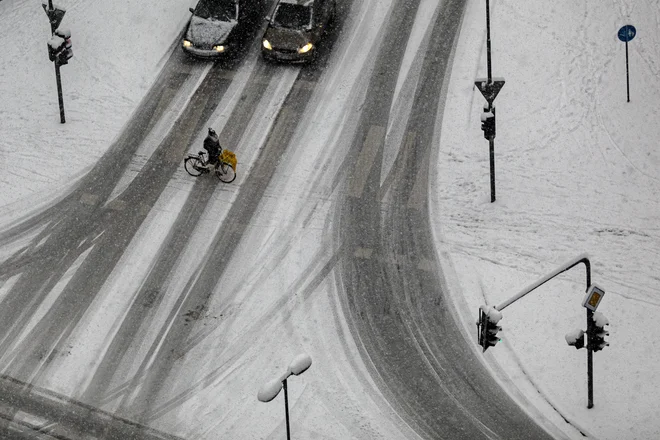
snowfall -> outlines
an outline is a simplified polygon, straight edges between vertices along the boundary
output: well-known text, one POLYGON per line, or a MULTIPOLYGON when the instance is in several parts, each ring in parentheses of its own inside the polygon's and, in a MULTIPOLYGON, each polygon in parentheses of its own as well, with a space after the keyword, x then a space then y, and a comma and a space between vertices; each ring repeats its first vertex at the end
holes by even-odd
MULTIPOLYGON (((567 346, 564 334, 586 327, 584 306, 585 272, 582 264, 559 275, 502 311, 502 342, 480 355, 493 372, 493 377, 543 425, 570 438, 629 439, 660 439, 660 367, 660 296, 660 179, 660 70, 660 7, 658 0, 490 1, 493 75, 507 81, 497 98, 496 201, 491 203, 488 145, 479 128, 484 99, 474 85, 475 78, 486 76, 485 2, 472 0, 467 3, 436 138, 430 205, 438 253, 459 318, 477 350, 475 321, 481 304, 498 305, 583 252, 591 262, 592 280, 606 291, 598 309, 609 319, 609 347, 594 354, 594 408, 587 409, 586 351, 567 346), (626 89, 626 45, 616 37, 620 26, 635 25, 638 34, 628 43, 630 101, 626 89)), ((0 65, 0 234, 66 195, 112 144, 177 45, 194 0, 56 1, 67 11, 61 26, 71 29, 74 57, 61 70, 67 123, 60 124, 54 70, 45 50, 51 28, 38 0, 2 0, 0 6, 2 61, 0 65)), ((282 291, 289 289, 288 275, 303 271, 308 249, 320 240, 324 219, 315 219, 316 228, 300 230, 274 196, 268 198, 234 268, 244 285, 243 294, 235 296, 235 321, 224 337, 227 343, 244 344, 233 353, 232 365, 191 399, 153 423, 160 429, 187 438, 282 438, 285 430, 282 394, 267 404, 256 399, 261 386, 282 375, 295 357, 307 352, 313 363, 305 373, 289 380, 292 438, 417 438, 410 428, 388 411, 374 384, 361 379, 367 373, 355 346, 347 353, 337 340, 351 334, 337 314, 337 298, 331 282, 325 282, 309 300, 288 303, 287 313, 267 321, 268 335, 258 333, 262 310, 251 289, 275 272, 282 291), (282 257, 286 240, 296 243, 299 252, 282 257), (260 267, 256 274, 240 269, 260 267), (276 236, 280 244, 265 240, 276 236)), ((393 0, 354 0, 322 82, 343 85, 355 83, 393 0), (351 49, 353 57, 339 56, 351 49)), ((40 385, 72 397, 94 354, 112 327, 111 321, 97 330, 77 329, 72 354, 40 385)), ((160 226, 171 224, 192 184, 181 174, 182 182, 150 217, 136 241, 161 241, 160 226)), ((422 0, 400 77, 416 73, 413 62, 438 1, 422 0)), ((314 175, 314 164, 296 163, 301 178, 274 182, 304 211, 305 179, 314 175)), ((147 270, 135 243, 112 279, 141 278, 147 270)), ((350 101, 348 87, 337 87, 319 118, 333 122, 350 101)), ((271 120, 281 100, 275 99, 292 84, 297 67, 278 75, 270 104, 271 120)), ((311 126, 294 139, 321 148, 330 132, 311 126)), ((249 139, 236 146, 240 171, 250 172, 249 139)), ((101 297, 98 305, 120 317, 122 308, 101 297)), ((261 60, 254 49, 240 69, 251 70, 261 60)), ((0 257, 6 259, 19 245, 4 239, 0 257)), ((219 128, 227 118, 218 110, 208 123, 219 128)), ((218 107, 230 110, 237 103, 228 96, 218 107)), ((10 286, 0 283, 0 301, 10 286)), ((227 93, 240 94, 240 81, 227 93)), ((211 63, 200 62, 199 71, 209 70, 211 63)), ((280 301, 278 288, 269 301, 280 301)), ((166 133, 153 133, 154 143, 166 133)))

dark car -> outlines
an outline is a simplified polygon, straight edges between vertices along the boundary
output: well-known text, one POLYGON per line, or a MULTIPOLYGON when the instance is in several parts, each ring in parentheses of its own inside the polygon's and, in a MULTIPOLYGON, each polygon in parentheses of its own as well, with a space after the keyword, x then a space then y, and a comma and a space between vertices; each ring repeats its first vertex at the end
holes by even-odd
POLYGON ((320 41, 330 21, 334 18, 336 5, 334 0, 279 0, 272 15, 268 20, 268 25, 262 40, 262 55, 267 59, 292 62, 307 62, 313 59, 317 50, 317 45, 320 41))
POLYGON ((194 9, 190 8, 192 15, 184 36, 182 46, 185 51, 194 56, 206 58, 214 58, 219 57, 237 48, 237 36, 250 20, 250 15, 242 6, 242 1, 236 0, 200 0, 194 9))

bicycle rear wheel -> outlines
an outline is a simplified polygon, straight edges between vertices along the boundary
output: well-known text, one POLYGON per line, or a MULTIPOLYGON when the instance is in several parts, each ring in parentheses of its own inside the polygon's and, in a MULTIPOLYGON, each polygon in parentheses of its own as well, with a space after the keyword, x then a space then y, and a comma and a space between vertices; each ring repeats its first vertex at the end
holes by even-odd
POLYGON ((234 181, 236 177, 236 174, 234 170, 230 165, 224 163, 216 169, 216 175, 220 181, 226 183, 230 183, 234 181))
POLYGON ((204 166, 201 160, 197 157, 192 156, 188 157, 184 160, 184 167, 187 172, 192 176, 196 177, 202 174, 204 166))

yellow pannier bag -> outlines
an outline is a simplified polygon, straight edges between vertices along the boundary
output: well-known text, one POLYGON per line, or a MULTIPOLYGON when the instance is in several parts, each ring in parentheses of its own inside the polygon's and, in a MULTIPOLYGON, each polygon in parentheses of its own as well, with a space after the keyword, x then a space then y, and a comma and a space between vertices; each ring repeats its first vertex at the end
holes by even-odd
POLYGON ((225 149, 223 149, 221 156, 221 160, 224 162, 229 164, 234 170, 235 173, 236 171, 237 159, 235 153, 229 150, 225 149))

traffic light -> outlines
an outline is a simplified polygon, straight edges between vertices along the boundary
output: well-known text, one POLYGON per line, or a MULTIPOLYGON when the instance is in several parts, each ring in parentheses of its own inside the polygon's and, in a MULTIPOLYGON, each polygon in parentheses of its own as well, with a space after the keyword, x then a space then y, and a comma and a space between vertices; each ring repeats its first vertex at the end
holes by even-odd
POLYGON ((498 332, 503 328, 497 324, 501 318, 501 314, 499 315, 500 319, 494 320, 489 315, 486 320, 485 341, 486 345, 484 347, 484 351, 489 347, 497 345, 496 344, 502 339, 498 336, 498 332))
POLYGON ((565 339, 569 346, 573 346, 577 349, 584 348, 585 344, 584 331, 579 329, 565 335, 565 339))
POLYGON ((480 308, 480 315, 478 323, 479 329, 479 343, 483 348, 484 353, 489 347, 495 346, 501 339, 498 335, 498 332, 503 328, 497 325, 502 318, 502 314, 495 307, 482 305, 480 308))
POLYGON ((490 108, 488 104, 484 104, 484 111, 481 116, 481 128, 484 133, 484 139, 490 140, 495 137, 496 133, 495 107, 490 108))
POLYGON ((69 29, 59 29, 59 28, 55 31, 55 35, 63 39, 64 42, 59 51, 57 55, 57 60, 58 64, 63 65, 68 64, 68 60, 73 57, 71 38, 71 33, 69 29))
POLYGON ((47 44, 49 59, 51 62, 55 61, 56 53, 56 49, 52 47, 50 41, 46 43, 47 44))
POLYGON ((64 47, 66 43, 64 39, 54 34, 51 39, 47 42, 49 57, 49 61, 56 61, 58 55, 64 47))
POLYGON ((609 325, 609 321, 602 313, 598 312, 594 312, 592 318, 591 332, 588 336, 589 342, 589 347, 595 352, 602 350, 605 346, 609 346, 609 342, 605 341, 605 336, 609 336, 609 332, 605 328, 606 325, 609 325))

